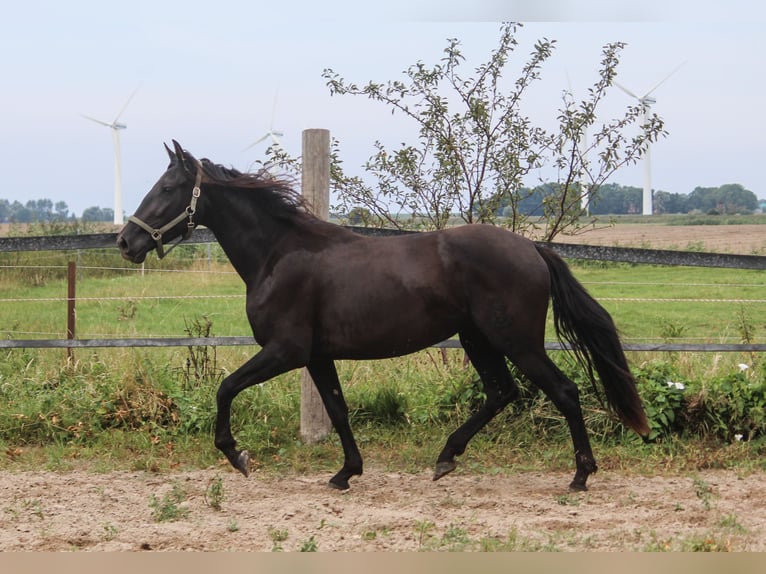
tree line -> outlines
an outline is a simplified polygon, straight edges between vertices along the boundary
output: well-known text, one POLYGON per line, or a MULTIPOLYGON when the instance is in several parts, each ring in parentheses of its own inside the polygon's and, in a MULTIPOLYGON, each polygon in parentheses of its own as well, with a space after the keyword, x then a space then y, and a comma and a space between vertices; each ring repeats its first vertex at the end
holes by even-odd
MULTIPOLYGON (((65 222, 78 220, 76 214, 70 213, 67 203, 63 201, 54 202, 50 199, 29 200, 25 204, 15 200, 11 202, 5 199, 0 199, 0 223, 6 223, 65 222)), ((85 222, 113 221, 113 209, 94 206, 85 209, 79 219, 85 222)))
MULTIPOLYGON (((761 208, 756 194, 739 184, 727 184, 717 187, 697 187, 689 194, 653 191, 654 214, 681 214, 694 213, 717 214, 750 214, 761 208)), ((74 213, 70 213, 66 202, 48 199, 30 200, 25 203, 0 199, 0 223, 66 222, 79 220, 74 213)), ((620 215, 641 213, 643 189, 637 187, 611 183, 602 185, 589 201, 588 210, 592 215, 620 215)), ((516 195, 516 204, 512 206, 510 199, 502 200, 496 211, 496 216, 505 217, 512 209, 529 216, 543 216, 545 212, 545 203, 561 195, 556 190, 557 183, 546 183, 533 188, 523 187, 516 195)), ((113 221, 113 209, 94 206, 84 210, 80 220, 84 222, 113 221)))
MULTIPOLYGON (((729 215, 753 213, 760 208, 759 201, 756 195, 739 184, 727 184, 717 187, 697 187, 689 194, 653 191, 653 210, 655 214, 683 214, 696 213, 729 215)), ((610 183, 601 185, 589 198, 587 210, 593 215, 618 215, 642 213, 643 188, 610 183)), ((514 208, 527 215, 544 216, 546 203, 560 195, 556 188, 558 183, 546 183, 533 188, 522 188, 517 194, 516 205, 512 206, 510 199, 503 201, 497 212, 497 216, 506 216, 507 212, 514 208)))

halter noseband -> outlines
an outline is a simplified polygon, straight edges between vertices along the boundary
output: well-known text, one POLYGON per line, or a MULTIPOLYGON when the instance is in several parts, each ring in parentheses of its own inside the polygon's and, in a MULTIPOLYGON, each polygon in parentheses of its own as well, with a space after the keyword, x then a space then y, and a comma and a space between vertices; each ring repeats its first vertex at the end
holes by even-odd
POLYGON ((201 163, 196 160, 197 173, 190 203, 181 214, 165 225, 159 228, 154 228, 149 225, 134 215, 128 217, 128 221, 134 223, 149 233, 156 244, 156 250, 159 259, 162 259, 183 241, 189 238, 196 226, 193 220, 196 209, 197 201, 201 194, 201 186, 203 171, 201 163), (181 222, 188 217, 187 230, 166 252, 163 247, 162 236, 181 222))

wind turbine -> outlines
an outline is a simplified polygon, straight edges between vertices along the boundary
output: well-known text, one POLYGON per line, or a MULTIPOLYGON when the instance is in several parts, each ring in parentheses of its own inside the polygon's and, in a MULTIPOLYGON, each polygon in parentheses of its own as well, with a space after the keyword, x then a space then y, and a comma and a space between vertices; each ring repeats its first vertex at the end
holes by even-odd
MULTIPOLYGON (((680 69, 686 63, 684 62, 679 65, 669 74, 642 96, 638 96, 614 80, 615 85, 631 97, 636 98, 643 107, 643 126, 648 123, 651 106, 656 103, 656 99, 650 95, 680 69)), ((652 215, 653 211, 653 203, 651 183, 651 169, 650 144, 647 140, 645 151, 644 164, 642 210, 642 215, 652 215)))
POLYGON ((272 144, 281 147, 281 141, 278 139, 284 136, 283 132, 274 130, 274 122, 277 100, 277 94, 275 94, 273 103, 270 127, 268 131, 261 137, 246 148, 245 151, 251 149, 269 138, 272 140, 272 144))
POLYGON ((112 131, 112 135, 114 148, 115 172, 114 206, 113 221, 114 225, 123 225, 122 193, 121 170, 121 157, 119 131, 126 129, 127 125, 118 121, 137 92, 138 87, 131 95, 111 123, 81 114, 84 118, 104 126, 109 127, 112 131))
MULTIPOLYGON (((590 201, 590 191, 588 188, 589 183, 588 179, 586 154, 588 150, 588 132, 587 125, 584 125, 579 139, 577 143, 577 147, 580 158, 582 164, 580 182, 582 196, 581 199, 581 211, 588 213, 590 201)), ((574 99, 573 91, 570 77, 567 70, 566 75, 568 86, 568 95, 574 99)))

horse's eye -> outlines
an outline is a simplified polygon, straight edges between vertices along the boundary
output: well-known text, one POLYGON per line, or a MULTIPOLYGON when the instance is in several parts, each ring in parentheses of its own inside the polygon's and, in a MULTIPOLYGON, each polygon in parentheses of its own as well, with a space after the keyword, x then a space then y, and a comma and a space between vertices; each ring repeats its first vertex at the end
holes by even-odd
POLYGON ((163 186, 162 191, 165 192, 171 192, 173 189, 173 187, 171 186, 163 186))

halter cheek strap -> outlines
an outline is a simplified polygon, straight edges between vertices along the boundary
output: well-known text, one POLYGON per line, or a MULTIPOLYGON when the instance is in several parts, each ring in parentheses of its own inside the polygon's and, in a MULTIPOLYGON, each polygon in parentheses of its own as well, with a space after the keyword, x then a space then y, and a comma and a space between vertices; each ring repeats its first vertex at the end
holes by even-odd
POLYGON ((196 226, 193 217, 196 212, 197 201, 201 194, 201 187, 203 169, 201 164, 197 161, 197 173, 190 203, 181 214, 165 225, 159 228, 154 228, 134 215, 128 217, 128 221, 137 225, 149 233, 156 244, 156 249, 159 260, 163 258, 168 254, 183 241, 189 238, 196 226), (163 235, 188 217, 187 229, 185 233, 165 252, 162 241, 163 235))

